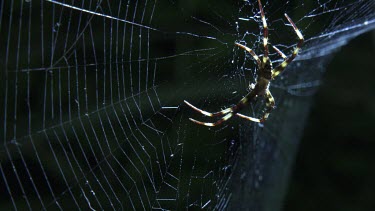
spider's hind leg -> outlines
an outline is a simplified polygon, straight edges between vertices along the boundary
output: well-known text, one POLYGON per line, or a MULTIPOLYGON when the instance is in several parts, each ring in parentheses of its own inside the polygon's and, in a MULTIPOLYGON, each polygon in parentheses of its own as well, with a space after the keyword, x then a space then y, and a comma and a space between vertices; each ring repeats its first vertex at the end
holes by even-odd
POLYGON ((287 56, 279 49, 275 46, 272 46, 274 49, 284 60, 287 59, 287 56))
MULTIPOLYGON (((302 46, 304 42, 304 38, 302 34, 295 24, 287 14, 284 14, 287 19, 292 26, 299 39, 299 40, 295 48, 290 56, 285 58, 282 56, 284 59, 284 61, 282 63, 272 70, 272 78, 274 78, 280 74, 288 65, 289 64, 294 60, 302 46)), ((278 48, 277 50, 275 49, 280 55, 278 48)))
POLYGON ((274 108, 275 106, 275 102, 273 97, 270 91, 268 89, 265 95, 266 101, 266 106, 263 116, 260 120, 261 123, 265 122, 268 118, 271 112, 274 108))
MULTIPOLYGON (((260 0, 258 0, 259 9, 261 13, 261 17, 263 25, 263 39, 264 55, 264 59, 268 58, 269 51, 268 48, 268 28, 265 16, 262 5, 260 0)), ((263 60, 264 63, 267 60, 263 60)))

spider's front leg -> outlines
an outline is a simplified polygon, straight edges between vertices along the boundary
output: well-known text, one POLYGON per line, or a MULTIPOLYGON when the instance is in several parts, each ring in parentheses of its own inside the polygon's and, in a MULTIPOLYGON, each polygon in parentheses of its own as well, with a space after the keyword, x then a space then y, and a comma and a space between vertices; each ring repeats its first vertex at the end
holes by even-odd
POLYGON ((224 115, 232 111, 232 108, 229 108, 222 110, 221 111, 212 113, 198 108, 190 103, 188 101, 184 100, 184 103, 198 112, 206 116, 212 117, 224 115))
POLYGON ((215 122, 203 122, 196 120, 192 118, 189 118, 189 120, 197 124, 198 124, 210 127, 216 126, 231 118, 233 115, 233 109, 234 107, 227 108, 218 112, 216 112, 212 113, 198 108, 190 103, 188 101, 184 100, 185 104, 186 104, 193 109, 198 112, 206 116, 210 117, 223 116, 222 118, 215 122))
POLYGON ((215 122, 203 122, 196 120, 192 118, 189 118, 189 120, 197 124, 198 124, 206 126, 211 127, 219 125, 236 115, 242 118, 248 119, 248 120, 256 122, 260 122, 260 120, 255 118, 250 117, 237 113, 245 107, 252 101, 257 99, 258 95, 259 92, 255 91, 255 84, 254 86, 250 86, 254 88, 254 89, 246 95, 235 105, 218 112, 213 113, 205 111, 196 107, 188 102, 188 101, 184 100, 185 104, 186 104, 193 109, 202 114, 209 117, 222 116, 220 119, 215 122))

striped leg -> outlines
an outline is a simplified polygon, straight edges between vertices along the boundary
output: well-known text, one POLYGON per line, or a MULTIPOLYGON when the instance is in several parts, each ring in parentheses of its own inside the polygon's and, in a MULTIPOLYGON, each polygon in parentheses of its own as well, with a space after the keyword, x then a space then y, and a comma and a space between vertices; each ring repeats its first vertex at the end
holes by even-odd
POLYGON ((218 112, 211 113, 198 108, 188 102, 189 101, 184 100, 185 103, 190 107, 200 113, 206 116, 213 117, 223 115, 228 113, 232 111, 232 108, 228 108, 218 112))
POLYGON ((232 117, 233 115, 233 113, 231 112, 227 114, 223 117, 217 121, 212 123, 208 122, 204 122, 198 121, 194 119, 190 118, 188 119, 195 123, 198 124, 210 127, 213 127, 219 125, 225 121, 226 121, 232 117))
POLYGON ((274 49, 284 60, 287 59, 287 56, 280 50, 276 47, 274 46, 272 46, 274 49))
POLYGON ((261 65, 261 62, 259 58, 254 51, 246 46, 243 45, 239 43, 235 43, 235 45, 240 46, 238 47, 242 48, 251 54, 256 61, 258 65, 261 65))
POLYGON ((188 119, 197 124, 198 124, 210 127, 212 127, 220 124, 227 120, 233 116, 233 108, 236 107, 236 106, 228 108, 218 112, 211 113, 198 108, 188 102, 189 101, 184 100, 184 101, 187 105, 195 110, 200 113, 206 116, 212 117, 224 115, 222 118, 217 121, 213 123, 207 122, 203 122, 190 118, 188 119))
MULTIPOLYGON (((212 123, 210 122, 203 122, 190 118, 188 119, 197 124, 198 124, 211 127, 219 125, 224 122, 231 118, 235 114, 244 108, 248 103, 249 102, 254 99, 258 96, 254 90, 253 90, 245 96, 235 105, 231 107, 218 112, 212 113, 205 111, 196 107, 185 100, 184 101, 187 105, 195 110, 200 113, 206 116, 212 117, 224 115, 224 116, 217 121, 212 123)), ((236 116, 251 120, 251 117, 247 117, 241 114, 236 116)), ((255 117, 254 120, 256 121, 255 117)))
MULTIPOLYGON (((217 121, 212 123, 208 122, 204 122, 198 121, 194 119, 190 118, 188 119, 195 123, 198 124, 210 127, 213 127, 219 125, 224 122, 233 117, 233 113, 231 112, 230 112, 223 117, 217 121)), ((251 117, 238 113, 236 113, 237 116, 248 120, 250 121, 257 122, 261 122, 261 120, 256 118, 251 117)))
POLYGON ((266 100, 266 109, 264 114, 262 118, 260 119, 255 118, 251 117, 238 113, 236 113, 236 115, 242 118, 246 119, 250 121, 261 123, 263 123, 267 120, 269 115, 273 109, 275 105, 275 102, 273 97, 270 91, 268 89, 265 96, 266 100))
POLYGON ((231 107, 218 112, 212 113, 202 110, 194 106, 185 100, 184 102, 189 106, 200 113, 206 116, 213 117, 217 116, 224 115, 222 118, 217 121, 212 123, 210 122, 203 122, 190 118, 188 119, 197 124, 198 124, 206 126, 211 127, 219 125, 224 122, 231 118, 237 112, 243 108, 246 103, 247 105, 248 99, 248 95, 243 98, 240 101, 237 105, 231 107))
POLYGON ((261 123, 265 122, 268 119, 269 115, 273 109, 275 105, 275 102, 273 97, 270 91, 268 89, 265 96, 266 100, 266 107, 265 112, 263 116, 260 120, 261 123))
POLYGON ((237 116, 248 120, 251 121, 260 123, 259 122, 262 120, 255 118, 251 117, 238 113, 236 113, 237 116))
POLYGON ((295 24, 286 13, 285 16, 293 27, 299 39, 299 40, 296 47, 293 52, 292 55, 286 58, 285 59, 282 63, 272 70, 272 78, 274 78, 280 74, 287 66, 288 64, 292 62, 297 55, 300 49, 303 44, 304 40, 304 38, 302 34, 299 30, 295 24))
MULTIPOLYGON (((260 0, 258 0, 259 8, 261 13, 261 17, 263 25, 263 38, 264 54, 264 59, 268 58, 269 53, 268 46, 268 28, 265 16, 262 5, 260 0)), ((264 64, 265 62, 267 60, 264 60, 264 64)))

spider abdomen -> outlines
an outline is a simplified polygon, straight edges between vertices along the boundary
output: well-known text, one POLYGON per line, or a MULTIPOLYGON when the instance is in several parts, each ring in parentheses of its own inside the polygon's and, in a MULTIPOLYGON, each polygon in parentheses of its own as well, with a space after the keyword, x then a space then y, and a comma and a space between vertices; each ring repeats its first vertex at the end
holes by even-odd
POLYGON ((264 95, 268 89, 270 82, 270 80, 266 78, 262 77, 258 77, 257 82, 255 86, 255 88, 257 91, 258 95, 264 95))

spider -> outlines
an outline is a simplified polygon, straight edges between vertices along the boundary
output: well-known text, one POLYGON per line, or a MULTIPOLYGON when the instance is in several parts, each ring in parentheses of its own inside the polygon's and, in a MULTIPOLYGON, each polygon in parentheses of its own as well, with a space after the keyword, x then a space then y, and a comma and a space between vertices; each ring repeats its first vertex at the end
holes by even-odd
POLYGON ((235 115, 253 122, 264 123, 268 118, 275 105, 274 98, 269 90, 269 86, 272 80, 280 74, 294 59, 297 55, 304 41, 304 37, 295 24, 287 14, 284 14, 288 21, 292 26, 299 39, 298 43, 290 56, 287 56, 276 47, 272 46, 277 53, 285 60, 273 69, 272 62, 268 56, 269 55, 268 42, 268 31, 267 24, 262 5, 260 0, 258 0, 259 9, 261 14, 261 18, 263 23, 263 40, 264 54, 259 58, 254 51, 248 47, 236 42, 235 44, 249 53, 253 57, 257 64, 257 74, 256 83, 249 84, 249 91, 236 105, 217 112, 211 113, 198 108, 191 104, 185 100, 184 101, 189 107, 206 116, 211 117, 217 117, 221 116, 221 118, 215 122, 203 122, 190 118, 191 121, 198 124, 211 127, 219 125, 235 115), (266 102, 264 113, 260 119, 247 116, 239 113, 244 108, 252 101, 261 96, 265 98, 266 102))

